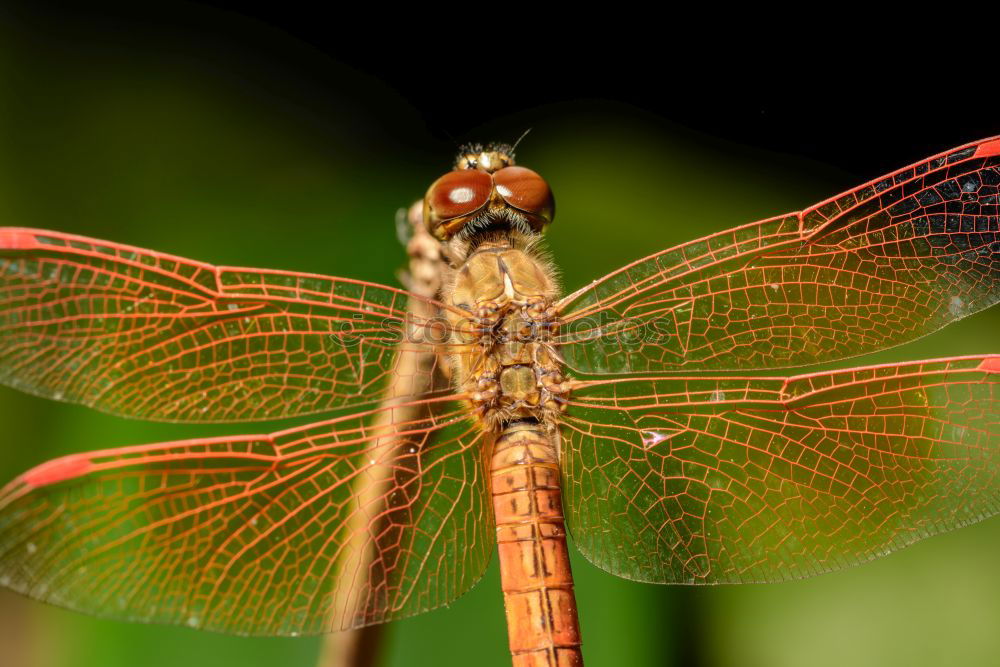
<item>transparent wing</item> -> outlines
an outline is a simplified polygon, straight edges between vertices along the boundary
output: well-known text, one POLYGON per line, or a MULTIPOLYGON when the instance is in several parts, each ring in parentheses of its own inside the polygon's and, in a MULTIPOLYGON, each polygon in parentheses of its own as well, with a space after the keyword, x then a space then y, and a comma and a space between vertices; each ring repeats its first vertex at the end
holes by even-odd
POLYGON ((465 408, 446 399, 382 409, 268 435, 194 440, 108 450, 59 458, 30 470, 0 490, 0 583, 34 598, 84 612, 123 620, 179 624, 242 635, 296 635, 333 631, 401 618, 448 603, 470 588, 481 576, 492 552, 493 536, 477 427, 462 419, 465 408), (412 415, 415 408, 425 408, 423 416, 398 418, 399 414, 412 415))
POLYGON ((565 316, 560 327, 561 351, 569 366, 582 374, 779 368, 847 358, 913 340, 1000 300, 1000 137, 952 150, 862 186, 806 210, 739 227, 672 248, 633 263, 576 292, 560 302, 565 316))
POLYGON ((855 369, 788 378, 669 378, 612 380, 585 384, 574 391, 561 428, 566 521, 581 551, 599 567, 625 578, 661 583, 714 583, 769 582, 805 577, 867 561, 927 537, 983 519, 1000 511, 1000 356, 961 358, 855 369))
MULTIPOLYGON (((214 266, 137 248, 55 232, 0 227, 0 382, 49 398, 80 403, 115 414, 149 419, 194 422, 259 420, 305 414, 377 401, 388 378, 395 372, 399 345, 425 348, 446 338, 445 324, 407 316, 407 301, 421 297, 378 284, 307 274, 214 266)), ((416 372, 433 373, 433 368, 420 368, 416 372)))

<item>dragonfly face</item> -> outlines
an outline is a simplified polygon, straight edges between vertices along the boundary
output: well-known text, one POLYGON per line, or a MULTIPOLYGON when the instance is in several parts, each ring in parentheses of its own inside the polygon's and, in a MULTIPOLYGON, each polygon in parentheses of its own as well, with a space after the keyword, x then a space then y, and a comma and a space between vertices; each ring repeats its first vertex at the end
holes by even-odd
POLYGON ((286 635, 332 631, 400 618, 446 604, 478 581, 497 542, 515 663, 579 664, 579 637, 564 538, 568 528, 585 557, 610 573, 643 582, 700 584, 783 581, 847 567, 1000 512, 1000 357, 995 353, 782 376, 770 370, 838 361, 913 340, 1000 301, 1000 137, 952 149, 810 207, 656 252, 560 298, 550 265, 532 249, 551 197, 533 176, 503 179, 511 163, 478 154, 431 189, 424 210, 449 259, 443 288, 432 297, 345 278, 210 265, 139 248, 38 229, 0 228, 0 380, 21 389, 126 416, 189 422, 246 422, 357 407, 356 413, 272 433, 188 440, 75 454, 31 469, 0 489, 0 583, 36 598, 105 616, 180 624, 242 634, 286 635), (396 335, 408 326, 431 329, 445 321, 445 342, 396 335), (446 363, 452 372, 448 389, 429 381, 446 363))
POLYGON ((545 180, 534 171, 515 165, 512 151, 509 147, 493 146, 484 149, 470 149, 459 154, 454 170, 441 177, 430 186, 424 200, 424 221, 431 233, 443 242, 462 233, 468 234, 484 230, 514 229, 527 234, 538 233, 553 220, 555 209, 554 198, 545 180))

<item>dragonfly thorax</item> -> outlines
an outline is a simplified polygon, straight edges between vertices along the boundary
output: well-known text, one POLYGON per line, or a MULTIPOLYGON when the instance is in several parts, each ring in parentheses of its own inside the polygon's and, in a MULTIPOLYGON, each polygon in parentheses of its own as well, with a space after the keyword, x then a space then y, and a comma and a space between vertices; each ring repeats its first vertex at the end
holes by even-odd
POLYGON ((453 273, 445 288, 447 302, 461 312, 451 314, 456 352, 452 361, 458 386, 469 394, 471 402, 482 419, 493 429, 513 420, 527 418, 549 423, 560 409, 565 394, 564 379, 554 341, 556 313, 552 304, 558 289, 550 268, 526 240, 514 235, 495 238, 478 246, 453 273))

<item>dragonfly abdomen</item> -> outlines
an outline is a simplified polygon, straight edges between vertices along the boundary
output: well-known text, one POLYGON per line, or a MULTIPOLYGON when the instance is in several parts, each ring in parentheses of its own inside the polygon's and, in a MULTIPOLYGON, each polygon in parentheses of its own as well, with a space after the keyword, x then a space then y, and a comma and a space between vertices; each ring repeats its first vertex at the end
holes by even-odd
POLYGON ((499 551, 501 576, 508 626, 509 641, 514 667, 566 667, 582 665, 581 643, 572 575, 570 568, 561 500, 560 477, 556 447, 545 426, 534 422, 518 422, 507 426, 496 440, 491 459, 491 485, 499 551))

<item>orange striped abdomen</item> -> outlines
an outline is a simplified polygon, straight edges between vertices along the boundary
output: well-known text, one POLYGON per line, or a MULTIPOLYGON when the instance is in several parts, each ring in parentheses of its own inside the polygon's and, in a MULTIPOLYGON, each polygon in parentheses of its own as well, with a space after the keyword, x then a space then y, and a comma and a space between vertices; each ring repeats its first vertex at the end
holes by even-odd
POLYGON ((560 478, 555 444, 540 424, 518 423, 506 428, 496 441, 491 462, 492 497, 496 520, 502 584, 508 625, 509 642, 514 667, 576 667, 583 664, 580 648, 581 641, 561 503, 560 478))

